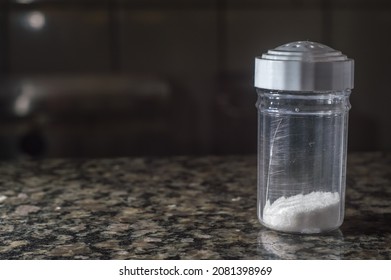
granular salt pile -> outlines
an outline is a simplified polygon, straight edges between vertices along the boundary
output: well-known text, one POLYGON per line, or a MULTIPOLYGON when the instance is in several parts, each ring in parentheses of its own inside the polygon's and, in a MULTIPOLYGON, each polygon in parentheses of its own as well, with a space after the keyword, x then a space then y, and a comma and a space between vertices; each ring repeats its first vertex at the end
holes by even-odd
POLYGON ((339 214, 340 204, 340 195, 336 192, 312 192, 305 195, 301 194, 293 196, 287 198, 281 197, 274 201, 271 205, 268 200, 263 210, 263 223, 267 226, 273 229, 288 232, 317 233, 335 228, 339 225, 340 213, 339 214))

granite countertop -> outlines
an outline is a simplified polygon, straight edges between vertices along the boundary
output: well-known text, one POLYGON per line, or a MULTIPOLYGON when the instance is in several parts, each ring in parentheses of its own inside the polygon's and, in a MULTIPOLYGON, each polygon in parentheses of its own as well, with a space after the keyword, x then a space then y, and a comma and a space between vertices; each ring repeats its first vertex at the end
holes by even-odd
POLYGON ((278 233, 267 229, 260 225, 256 216, 256 158, 251 156, 213 157, 135 158, 80 160, 52 160, 4 162, 0 163, 0 259, 391 259, 391 153, 357 153, 349 155, 345 222, 340 229, 326 235, 294 235, 278 233))

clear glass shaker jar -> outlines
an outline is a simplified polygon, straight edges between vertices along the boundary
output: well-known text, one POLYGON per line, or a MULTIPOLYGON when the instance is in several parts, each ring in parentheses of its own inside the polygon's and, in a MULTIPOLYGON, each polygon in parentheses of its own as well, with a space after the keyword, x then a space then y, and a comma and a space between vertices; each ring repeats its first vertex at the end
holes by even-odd
POLYGON ((354 69, 354 61, 348 58, 340 52, 321 44, 307 41, 299 41, 286 44, 269 51, 255 60, 255 85, 258 95, 257 107, 258 112, 258 218, 264 226, 279 231, 297 233, 319 233, 333 230, 341 225, 344 217, 348 112, 350 108, 349 97, 353 85, 354 69))

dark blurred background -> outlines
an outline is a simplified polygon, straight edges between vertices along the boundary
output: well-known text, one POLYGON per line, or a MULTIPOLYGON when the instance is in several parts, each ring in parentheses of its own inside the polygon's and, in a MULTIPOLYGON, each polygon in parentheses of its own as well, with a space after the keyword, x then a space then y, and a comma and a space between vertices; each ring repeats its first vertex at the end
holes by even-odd
POLYGON ((94 157, 196 154, 237 154, 256 153, 256 95, 253 86, 254 57, 269 49, 290 41, 309 40, 323 43, 342 51, 356 61, 355 88, 351 97, 352 109, 350 113, 349 151, 391 150, 391 92, 389 83, 391 76, 391 2, 386 0, 142 0, 0 0, 0 158, 39 157, 94 157))

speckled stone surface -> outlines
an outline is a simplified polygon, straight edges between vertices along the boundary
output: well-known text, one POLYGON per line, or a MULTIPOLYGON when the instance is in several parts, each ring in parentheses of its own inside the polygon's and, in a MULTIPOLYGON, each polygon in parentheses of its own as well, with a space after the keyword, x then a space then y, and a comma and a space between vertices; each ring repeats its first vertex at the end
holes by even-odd
POLYGON ((256 218, 256 157, 181 157, 158 159, 53 160, 8 162, 0 162, 0 259, 391 259, 391 154, 380 153, 349 154, 345 222, 339 230, 326 235, 291 235, 274 232, 261 226, 256 218))

